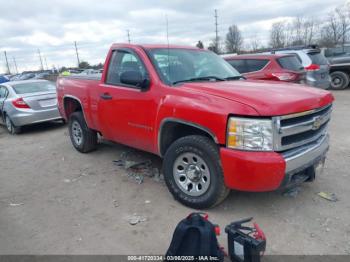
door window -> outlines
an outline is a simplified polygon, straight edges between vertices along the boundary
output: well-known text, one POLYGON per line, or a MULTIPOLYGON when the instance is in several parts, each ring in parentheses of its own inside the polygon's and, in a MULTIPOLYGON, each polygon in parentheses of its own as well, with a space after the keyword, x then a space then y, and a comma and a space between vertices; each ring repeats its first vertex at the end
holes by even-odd
POLYGON ((270 60, 262 59, 248 59, 246 60, 247 66, 247 72, 253 72, 261 70, 266 66, 269 61, 270 60))
POLYGON ((3 86, 0 86, 0 99, 2 99, 6 97, 8 93, 7 89, 3 86))
POLYGON ((141 74, 143 78, 146 78, 147 72, 143 64, 138 56, 134 53, 122 50, 113 51, 111 59, 109 64, 106 81, 107 84, 116 85, 126 86, 140 88, 136 86, 126 85, 120 82, 120 77, 124 72, 131 71, 137 72, 141 74))
POLYGON ((248 72, 246 66, 245 60, 241 60, 236 59, 232 60, 228 60, 228 63, 232 66, 240 73, 244 73, 248 72))

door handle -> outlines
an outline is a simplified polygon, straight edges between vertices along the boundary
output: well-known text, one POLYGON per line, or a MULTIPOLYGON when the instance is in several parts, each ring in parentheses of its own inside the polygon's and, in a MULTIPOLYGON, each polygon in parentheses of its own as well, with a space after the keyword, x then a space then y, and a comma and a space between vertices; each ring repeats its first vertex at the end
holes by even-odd
POLYGON ((100 95, 101 98, 105 100, 111 100, 113 97, 108 93, 102 93, 104 94, 100 95))

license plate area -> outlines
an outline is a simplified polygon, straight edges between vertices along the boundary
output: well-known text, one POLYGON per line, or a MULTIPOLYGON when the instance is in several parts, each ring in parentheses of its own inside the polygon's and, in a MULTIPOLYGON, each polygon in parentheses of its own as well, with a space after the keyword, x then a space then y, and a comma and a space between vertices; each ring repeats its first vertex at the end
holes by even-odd
POLYGON ((57 99, 55 98, 51 99, 48 99, 39 101, 39 105, 42 107, 49 107, 57 105, 57 99))

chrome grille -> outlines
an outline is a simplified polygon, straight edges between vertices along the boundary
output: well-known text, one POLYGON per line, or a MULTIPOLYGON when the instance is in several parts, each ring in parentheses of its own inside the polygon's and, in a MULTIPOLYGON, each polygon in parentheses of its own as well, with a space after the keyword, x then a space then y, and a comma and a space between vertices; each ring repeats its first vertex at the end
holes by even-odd
POLYGON ((303 145, 315 141, 327 133, 327 127, 330 119, 332 108, 331 104, 324 107, 312 110, 294 114, 287 115, 283 116, 273 117, 273 122, 275 126, 274 141, 274 151, 283 151, 303 145))

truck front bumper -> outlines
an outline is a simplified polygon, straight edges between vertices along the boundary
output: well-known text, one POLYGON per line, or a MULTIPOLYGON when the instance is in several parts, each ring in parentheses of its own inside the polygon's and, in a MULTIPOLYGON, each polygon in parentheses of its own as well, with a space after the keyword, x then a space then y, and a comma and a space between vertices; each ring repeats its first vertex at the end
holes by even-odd
POLYGON ((254 152, 235 150, 222 147, 220 151, 221 158, 224 174, 225 185, 232 189, 255 192, 272 191, 283 187, 287 187, 293 183, 295 176, 308 173, 307 175, 311 176, 316 165, 324 160, 329 147, 329 136, 327 135, 314 142, 282 153, 272 152, 254 152))

